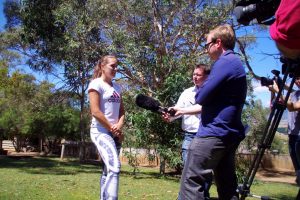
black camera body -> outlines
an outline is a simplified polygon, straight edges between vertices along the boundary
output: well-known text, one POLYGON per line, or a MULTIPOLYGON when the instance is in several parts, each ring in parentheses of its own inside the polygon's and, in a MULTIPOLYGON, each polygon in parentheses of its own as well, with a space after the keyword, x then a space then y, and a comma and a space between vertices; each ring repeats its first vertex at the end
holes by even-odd
POLYGON ((278 86, 281 86, 283 82, 280 76, 278 75, 280 75, 280 71, 277 70, 273 70, 270 72, 274 74, 274 77, 273 78, 261 77, 260 76, 261 86, 266 86, 273 85, 273 81, 275 80, 278 86))
POLYGON ((271 25, 274 21, 273 17, 280 3, 280 0, 240 0, 235 6, 235 7, 233 12, 236 17, 238 22, 241 24, 245 25, 249 25, 250 21, 251 21, 256 18, 258 23, 267 25, 271 25))

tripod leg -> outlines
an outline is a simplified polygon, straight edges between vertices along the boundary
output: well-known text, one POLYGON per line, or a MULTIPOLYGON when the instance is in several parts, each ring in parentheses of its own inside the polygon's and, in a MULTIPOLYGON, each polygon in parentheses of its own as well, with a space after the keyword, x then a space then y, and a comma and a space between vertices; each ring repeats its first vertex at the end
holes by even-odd
POLYGON ((244 180, 243 184, 239 186, 237 190, 238 190, 241 195, 241 200, 243 200, 250 195, 250 188, 253 182, 256 173, 258 169, 263 156, 266 149, 271 147, 271 144, 273 140, 280 121, 283 113, 286 107, 287 102, 290 94, 292 90, 293 85, 295 81, 295 77, 294 75, 289 87, 288 92, 284 100, 284 103, 279 103, 279 99, 283 91, 288 75, 294 73, 295 67, 299 72, 300 66, 300 62, 295 63, 291 62, 287 66, 282 83, 280 86, 279 92, 276 97, 272 110, 270 114, 266 128, 264 130, 264 134, 262 138, 256 154, 254 159, 244 180))

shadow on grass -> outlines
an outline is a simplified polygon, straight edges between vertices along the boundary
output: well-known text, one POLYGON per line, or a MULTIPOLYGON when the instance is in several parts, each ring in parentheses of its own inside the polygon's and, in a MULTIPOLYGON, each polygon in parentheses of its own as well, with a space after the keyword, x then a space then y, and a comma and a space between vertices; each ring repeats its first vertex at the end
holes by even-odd
MULTIPOLYGON (((276 197, 264 196, 263 196, 260 198, 256 197, 255 199, 264 199, 268 200, 266 199, 275 200, 291 200, 296 199, 296 197, 291 195, 277 195, 276 197)), ((220 200, 216 197, 210 197, 210 200, 220 200)), ((248 198, 247 196, 246 200, 248 198)))
POLYGON ((262 194, 261 198, 256 197, 255 199, 264 199, 268 200, 266 199, 275 200, 293 200, 297 198, 291 194, 281 194, 283 195, 269 196, 263 196, 262 194))
MULTIPOLYGON (((101 163, 98 161, 88 161, 85 163, 81 163, 76 159, 66 159, 62 161, 55 157, 42 157, 20 156, 7 156, 0 158, 0 169, 6 168, 15 169, 31 174, 39 174, 62 175, 74 175, 80 173, 91 173, 100 174, 102 171, 101 163)), ((179 178, 171 174, 172 173, 163 175, 158 172, 145 170, 141 169, 134 175, 132 172, 130 167, 126 166, 121 168, 121 172, 122 176, 132 177, 135 179, 159 179, 168 180, 176 182, 179 182, 179 178)))
POLYGON ((291 195, 278 195, 278 197, 277 195, 275 199, 282 200, 289 200, 296 199, 296 197, 291 195))
POLYGON ((132 177, 137 180, 148 179, 159 179, 163 180, 172 181, 178 183, 180 180, 181 179, 177 176, 173 176, 172 174, 168 174, 168 173, 163 175, 158 172, 154 171, 148 172, 150 171, 139 171, 134 174, 131 171, 127 170, 122 170, 121 168, 121 172, 122 176, 132 177))
POLYGON ((18 169, 27 173, 36 174, 43 174, 66 175, 72 175, 80 173, 99 173, 101 167, 93 165, 82 164, 77 160, 60 161, 58 158, 48 157, 39 157, 19 156, 8 156, 0 159, 0 168, 9 168, 18 169))
MULTIPOLYGON (((293 193, 290 193, 286 191, 281 191, 281 195, 279 192, 278 194, 278 190, 280 192, 275 186, 275 185, 280 184, 285 184, 287 188, 288 187, 291 186, 296 189, 294 190, 297 191, 298 189, 299 188, 293 185, 294 184, 285 183, 281 183, 263 182, 259 181, 255 184, 269 184, 268 188, 269 186, 268 193, 270 194, 267 194, 261 191, 262 192, 251 192, 251 195, 248 196, 252 198, 252 199, 256 199, 273 200, 299 200, 295 198, 297 194, 293 193), (269 189, 272 188, 273 188, 273 192, 269 189)), ((248 198, 247 196, 246 200, 248 198)), ((267 186, 263 186, 265 187, 267 186)))
POLYGON ((277 171, 266 169, 261 170, 260 172, 263 176, 270 177, 275 177, 290 176, 295 176, 295 172, 293 171, 277 171))

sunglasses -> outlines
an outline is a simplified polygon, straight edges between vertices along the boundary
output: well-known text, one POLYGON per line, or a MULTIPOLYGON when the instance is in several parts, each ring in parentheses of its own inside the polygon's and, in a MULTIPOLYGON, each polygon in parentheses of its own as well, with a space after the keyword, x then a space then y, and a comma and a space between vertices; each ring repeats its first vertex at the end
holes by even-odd
POLYGON ((211 44, 215 43, 215 41, 211 41, 211 42, 205 44, 204 47, 206 49, 208 49, 210 45, 211 44))

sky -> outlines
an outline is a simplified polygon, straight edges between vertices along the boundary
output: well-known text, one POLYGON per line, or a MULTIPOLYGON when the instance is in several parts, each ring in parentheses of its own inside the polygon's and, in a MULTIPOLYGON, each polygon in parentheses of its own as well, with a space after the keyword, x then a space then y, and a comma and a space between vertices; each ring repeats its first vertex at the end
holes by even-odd
POLYGON ((5 17, 3 13, 3 6, 4 0, 0 0, 0 31, 4 30, 3 29, 3 27, 5 23, 5 17))
MULTIPOLYGON (((260 76, 273 77, 271 70, 276 69, 281 71, 281 64, 279 60, 274 58, 275 57, 270 55, 278 54, 278 51, 273 40, 270 38, 268 30, 259 31, 254 32, 255 27, 250 26, 245 30, 249 33, 254 33, 257 37, 257 42, 250 47, 247 51, 251 58, 250 64, 256 74, 260 76)), ((259 82, 253 80, 254 91, 254 95, 255 93, 257 99, 261 99, 264 106, 268 107, 270 102, 270 93, 266 87, 261 87, 259 82)), ((4 26, 6 22, 3 12, 3 6, 4 0, 0 0, 0 31, 4 31, 4 26)), ((42 77, 42 75, 34 72, 28 68, 30 67, 22 66, 23 69, 26 68, 25 71, 34 75, 39 79, 46 79, 50 77, 42 77)), ((236 33, 238 37, 246 33, 241 31, 236 33)))
MULTIPOLYGON (((274 69, 281 71, 282 64, 279 60, 279 52, 276 47, 274 41, 270 37, 268 29, 264 30, 257 31, 253 31, 254 28, 252 25, 246 28, 248 32, 251 31, 255 34, 257 38, 256 43, 251 45, 246 51, 250 57, 250 65, 256 75, 271 78, 273 78, 273 74, 270 72, 274 69)), ((254 88, 254 93, 257 97, 257 98, 262 100, 263 105, 267 107, 270 105, 270 93, 267 87, 261 86, 260 82, 253 80, 252 84, 254 88)), ((240 32, 236 32, 237 36, 245 34, 240 32)))

